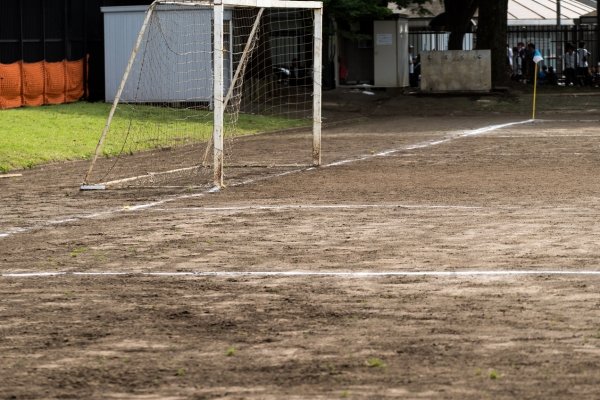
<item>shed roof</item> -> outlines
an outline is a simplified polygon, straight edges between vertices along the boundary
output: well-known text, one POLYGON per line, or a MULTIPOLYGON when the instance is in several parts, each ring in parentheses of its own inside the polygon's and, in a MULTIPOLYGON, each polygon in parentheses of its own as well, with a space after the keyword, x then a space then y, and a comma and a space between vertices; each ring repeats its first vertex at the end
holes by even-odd
MULTIPOLYGON (((507 16, 509 25, 552 25, 556 24, 556 14, 557 0, 509 0, 508 7, 508 14, 507 16)), ((561 24, 573 24, 575 20, 582 16, 595 10, 595 1, 583 0, 560 0, 561 10, 561 24)))
MULTIPOLYGON (((556 25, 556 14, 557 0, 509 0, 507 17, 509 25, 556 25)), ((561 8, 561 24, 567 25, 574 24, 574 21, 582 16, 596 11, 596 0, 560 0, 561 8)), ((443 0, 433 0, 429 3, 426 3, 423 7, 428 11, 428 15, 419 14, 416 8, 408 8, 397 10, 400 12, 408 15, 412 19, 420 19, 424 18, 428 19, 439 14, 444 11, 443 0)))

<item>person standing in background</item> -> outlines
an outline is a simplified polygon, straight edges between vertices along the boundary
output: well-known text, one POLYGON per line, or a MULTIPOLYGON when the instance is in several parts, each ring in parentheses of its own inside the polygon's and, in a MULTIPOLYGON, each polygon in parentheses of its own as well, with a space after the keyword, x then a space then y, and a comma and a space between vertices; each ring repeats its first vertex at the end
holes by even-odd
POLYGON ((508 44, 506 45, 507 51, 507 67, 511 77, 514 76, 514 65, 513 60, 514 56, 513 54, 513 50, 508 44))
POLYGON ((577 66, 576 73, 578 82, 580 86, 584 86, 588 84, 590 80, 589 68, 588 59, 591 54, 585 47, 585 42, 579 42, 579 46, 577 50, 577 66))
POLYGON ((576 76, 575 68, 576 66, 576 56, 573 44, 567 43, 566 47, 566 51, 564 57, 564 68, 563 73, 565 77, 565 86, 571 86, 574 84, 576 76))
POLYGON ((418 75, 417 75, 415 67, 417 60, 414 54, 414 47, 410 44, 408 50, 409 73, 409 83, 410 87, 417 87, 418 85, 418 75))
POLYGON ((524 71, 526 83, 534 84, 535 74, 535 66, 536 64, 533 59, 535 53, 536 47, 534 43, 528 43, 526 48, 524 60, 524 71))

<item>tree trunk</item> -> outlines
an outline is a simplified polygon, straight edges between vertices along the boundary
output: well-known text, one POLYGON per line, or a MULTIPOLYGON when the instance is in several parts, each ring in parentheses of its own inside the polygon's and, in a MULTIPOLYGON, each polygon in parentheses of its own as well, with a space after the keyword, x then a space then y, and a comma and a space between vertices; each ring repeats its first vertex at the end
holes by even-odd
POLYGON ((463 48, 463 44, 465 32, 463 32, 451 31, 449 36, 448 43, 448 49, 451 50, 462 50, 463 48))
POLYGON ((477 36, 477 49, 491 49, 492 86, 500 86, 504 84, 509 80, 509 76, 507 72, 507 22, 508 0, 498 0, 494 1, 479 1, 479 12, 477 36))
POLYGON ((446 28, 451 32, 449 37, 448 48, 450 50, 463 50, 463 40, 465 33, 470 32, 471 21, 480 1, 476 0, 445 0, 444 2, 447 24, 446 28))

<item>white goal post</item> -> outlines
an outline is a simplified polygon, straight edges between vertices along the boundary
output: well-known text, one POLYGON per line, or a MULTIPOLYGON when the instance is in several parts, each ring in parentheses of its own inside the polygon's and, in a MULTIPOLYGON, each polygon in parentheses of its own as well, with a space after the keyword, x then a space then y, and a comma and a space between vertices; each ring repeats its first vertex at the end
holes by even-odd
MULTIPOLYGON (((212 10, 212 97, 210 101, 213 123, 211 142, 213 151, 213 184, 218 187, 224 187, 224 114, 231 100, 233 90, 244 73, 244 68, 247 63, 256 31, 260 28, 263 11, 271 9, 298 9, 312 11, 312 60, 310 81, 312 86, 312 164, 316 166, 321 165, 321 134, 322 50, 323 36, 322 32, 323 6, 321 1, 255 0, 181 0, 177 1, 155 0, 148 8, 113 101, 109 114, 81 188, 86 189, 104 188, 102 184, 96 185, 89 180, 99 156, 103 153, 103 147, 117 109, 122 102, 132 101, 123 98, 129 79, 136 73, 132 71, 135 64, 140 62, 138 58, 152 17, 159 6, 165 6, 193 8, 198 7, 212 10), (234 72, 230 70, 230 77, 225 79, 226 52, 224 35, 225 29, 225 12, 236 7, 248 7, 257 9, 257 14, 234 72)), ((201 155, 197 155, 200 163, 201 155)))

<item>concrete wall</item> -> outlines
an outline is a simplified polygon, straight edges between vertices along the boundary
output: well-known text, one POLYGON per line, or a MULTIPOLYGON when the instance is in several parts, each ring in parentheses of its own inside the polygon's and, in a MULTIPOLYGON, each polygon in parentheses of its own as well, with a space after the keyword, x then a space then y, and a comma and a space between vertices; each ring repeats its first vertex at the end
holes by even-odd
POLYGON ((471 51, 457 50, 449 51, 433 51, 421 53, 421 91, 426 92, 483 91, 490 91, 492 87, 491 78, 491 54, 490 50, 475 50, 471 51))

